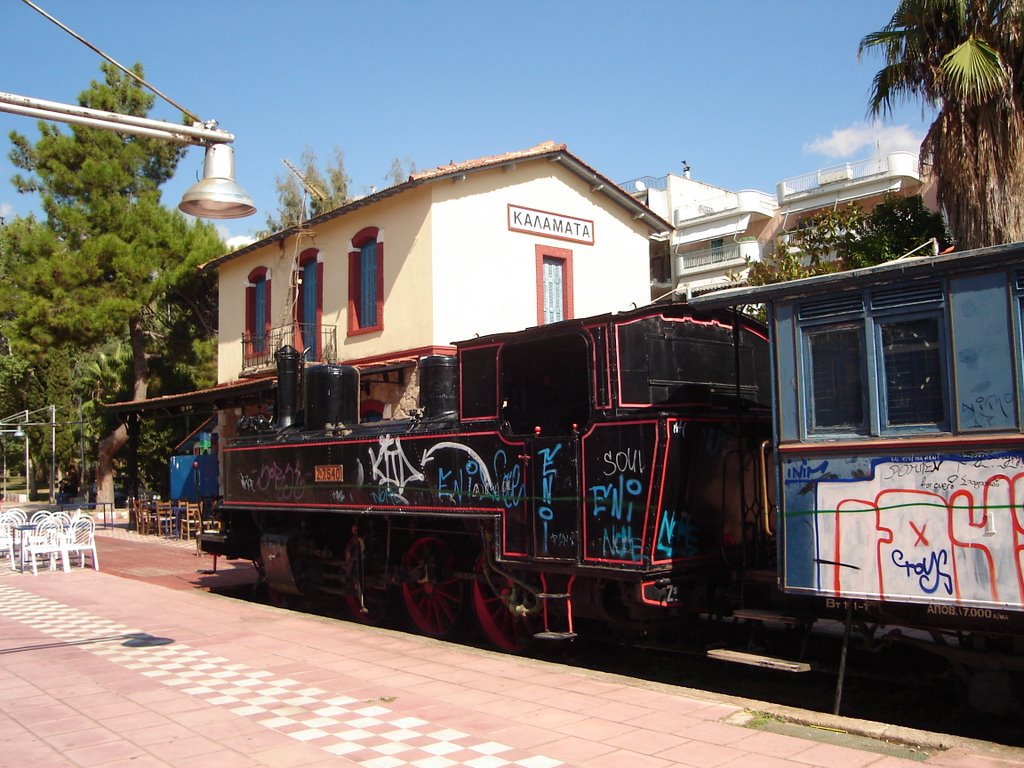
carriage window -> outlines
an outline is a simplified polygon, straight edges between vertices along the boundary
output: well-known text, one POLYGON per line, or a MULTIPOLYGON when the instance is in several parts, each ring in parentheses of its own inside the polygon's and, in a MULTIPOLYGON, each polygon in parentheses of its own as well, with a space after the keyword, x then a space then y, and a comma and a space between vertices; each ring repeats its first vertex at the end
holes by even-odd
POLYGON ((947 309, 944 284, 936 282, 917 285, 890 285, 803 302, 796 307, 802 340, 801 390, 804 398, 804 429, 806 436, 826 438, 833 435, 879 435, 917 431, 950 431, 950 409, 944 320, 947 309))
POLYGON ((831 327, 806 333, 810 365, 810 389, 811 401, 809 417, 809 430, 814 431, 844 431, 863 432, 865 427, 863 360, 864 356, 863 327, 831 327))
POLYGON ((902 426, 939 424, 945 421, 945 407, 943 393, 943 375, 938 322, 935 317, 915 320, 879 323, 885 391, 885 412, 888 426, 902 426))

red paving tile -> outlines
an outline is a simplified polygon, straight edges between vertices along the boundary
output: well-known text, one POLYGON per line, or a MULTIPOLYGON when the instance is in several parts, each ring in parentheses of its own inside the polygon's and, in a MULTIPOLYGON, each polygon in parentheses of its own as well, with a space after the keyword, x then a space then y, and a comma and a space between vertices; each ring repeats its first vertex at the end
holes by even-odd
MULTIPOLYGON (((256 580, 252 564, 219 561, 214 573, 212 558, 197 556, 193 547, 116 531, 99 532, 101 571, 45 572, 35 576, 0 570, 0 742, 20 745, 20 763, 36 766, 195 766, 200 765, 395 768, 613 768, 687 766, 694 768, 761 768, 847 766, 851 768, 913 768, 918 763, 874 752, 749 729, 725 720, 742 706, 705 694, 460 647, 387 630, 307 616, 207 594, 211 590, 247 590, 256 580), (164 645, 124 644, 138 637, 168 639, 164 645)), ((1024 752, 969 743, 931 755, 925 764, 950 768, 1024 768, 1024 752)))

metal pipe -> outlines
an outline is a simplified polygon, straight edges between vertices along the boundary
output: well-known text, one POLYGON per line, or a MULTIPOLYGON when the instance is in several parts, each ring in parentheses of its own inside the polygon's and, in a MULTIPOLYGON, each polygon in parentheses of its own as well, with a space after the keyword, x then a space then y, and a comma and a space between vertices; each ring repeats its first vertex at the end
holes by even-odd
POLYGON ((130 115, 125 115, 74 105, 27 97, 0 91, 0 111, 127 133, 198 145, 214 143, 232 143, 236 137, 232 134, 212 127, 215 123, 191 126, 130 115))

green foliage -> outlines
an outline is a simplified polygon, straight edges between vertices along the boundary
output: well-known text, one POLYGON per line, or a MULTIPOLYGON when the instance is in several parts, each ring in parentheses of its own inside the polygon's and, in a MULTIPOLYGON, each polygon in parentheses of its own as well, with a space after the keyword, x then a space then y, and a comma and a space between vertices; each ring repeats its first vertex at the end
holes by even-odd
POLYGON ((941 216, 926 209, 920 196, 905 198, 889 195, 870 212, 866 213, 856 204, 823 211, 803 221, 800 227, 777 238, 774 253, 759 262, 751 262, 748 277, 749 285, 763 285, 844 270, 873 266, 897 258, 935 238, 943 249, 949 242, 949 235, 941 216))
POLYGON ((397 185, 405 182, 416 172, 416 168, 415 164, 408 156, 403 164, 396 156, 392 161, 388 172, 385 177, 385 181, 391 185, 397 185))
POLYGON ((300 225, 304 221, 339 207, 349 201, 349 186, 351 181, 344 168, 344 155, 340 149, 335 148, 331 162, 321 173, 316 153, 307 146, 303 151, 299 168, 289 167, 285 174, 277 176, 276 183, 279 206, 276 212, 267 216, 265 230, 259 234, 265 236, 281 230, 300 225))
POLYGON ((889 116, 898 101, 919 100, 937 113, 921 147, 922 158, 931 164, 937 183, 937 194, 959 248, 971 248, 1024 240, 1024 199, 1019 192, 1024 183, 1024 98, 1024 7, 1019 0, 899 0, 887 26, 862 38, 858 54, 879 53, 885 64, 874 77, 868 102, 869 115, 889 116))
MULTIPOLYGON (((97 440, 119 424, 98 407, 100 403, 146 397, 151 384, 156 393, 174 393, 212 384, 215 379, 216 280, 196 267, 223 252, 223 245, 211 224, 191 221, 161 204, 160 185, 171 178, 185 149, 161 140, 119 135, 105 130, 76 126, 67 133, 42 122, 36 143, 12 132, 11 160, 21 172, 13 180, 20 191, 39 195, 45 219, 16 218, 0 231, 0 333, 7 343, 12 364, 0 366, 0 404, 31 410, 50 403, 73 411, 77 421, 77 397, 82 397, 88 453, 94 453, 97 440), (18 396, 5 399, 6 390, 16 391, 18 396)), ((118 69, 103 64, 104 81, 95 81, 79 96, 82 106, 145 117, 154 98, 118 69)), ((70 444, 75 430, 69 429, 60 449, 64 466, 78 458, 80 446, 70 444)), ((164 466, 171 447, 166 441, 158 449, 164 466)))

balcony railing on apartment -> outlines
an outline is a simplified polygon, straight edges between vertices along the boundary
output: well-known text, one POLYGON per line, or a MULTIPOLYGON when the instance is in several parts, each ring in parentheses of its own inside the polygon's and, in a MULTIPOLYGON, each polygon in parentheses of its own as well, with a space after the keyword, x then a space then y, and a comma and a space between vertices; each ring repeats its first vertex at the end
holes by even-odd
POLYGON ((884 156, 842 164, 784 180, 779 182, 777 192, 780 203, 786 198, 814 192, 818 189, 839 182, 847 183, 885 176, 907 176, 919 178, 918 155, 912 152, 902 151, 890 153, 884 156))
POLYGON ((699 250, 676 253, 676 265, 679 272, 688 270, 705 268, 731 262, 738 263, 744 263, 748 257, 756 259, 760 253, 757 241, 745 242, 732 242, 699 250))
POLYGON ((337 342, 336 325, 323 325, 319 326, 312 324, 292 323, 268 329, 264 335, 254 335, 247 332, 242 335, 242 374, 251 373, 273 367, 275 363, 274 355, 277 350, 286 345, 291 345, 300 351, 307 350, 305 357, 306 362, 335 362, 337 358, 337 342))
POLYGON ((758 213, 769 218, 773 213, 777 205, 775 196, 755 190, 743 190, 739 192, 725 192, 699 200, 689 201, 676 208, 674 214, 674 223, 678 226, 684 222, 691 221, 734 211, 738 213, 758 213))
POLYGON ((629 194, 635 194, 650 189, 654 189, 663 191, 668 188, 668 176, 658 177, 644 176, 629 181, 620 183, 618 186, 629 194))

